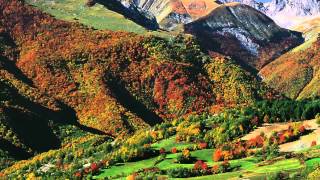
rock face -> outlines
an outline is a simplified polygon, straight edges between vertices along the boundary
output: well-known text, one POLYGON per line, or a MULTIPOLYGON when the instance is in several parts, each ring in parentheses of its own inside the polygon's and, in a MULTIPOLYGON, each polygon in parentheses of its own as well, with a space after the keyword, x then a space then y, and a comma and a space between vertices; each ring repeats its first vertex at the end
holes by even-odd
POLYGON ((115 8, 113 4, 104 0, 96 0, 110 8, 126 13, 125 15, 141 23, 143 19, 141 16, 145 17, 144 19, 151 20, 146 24, 154 24, 150 22, 156 21, 160 28, 171 31, 176 30, 183 30, 187 33, 195 35, 200 41, 204 47, 210 51, 217 51, 232 57, 252 70, 252 68, 258 70, 285 52, 298 45, 304 41, 300 34, 283 29, 274 23, 274 21, 261 12, 269 10, 264 7, 262 3, 258 3, 253 0, 235 0, 239 2, 228 3, 233 0, 222 0, 218 1, 212 0, 113 0, 116 5, 121 5, 124 9, 115 8))
POLYGON ((285 28, 289 28, 301 23, 303 21, 316 17, 320 15, 320 0, 273 0, 269 2, 265 3, 260 3, 254 0, 220 0, 221 2, 226 3, 233 2, 237 2, 248 5, 264 13, 273 19, 276 23, 285 28))
POLYGON ((268 9, 267 13, 272 16, 276 15, 280 13, 284 13, 288 15, 305 16, 316 15, 320 13, 320 1, 318 0, 274 0, 270 2, 265 4, 268 9))
POLYGON ((266 13, 267 9, 264 4, 265 3, 254 1, 256 0, 220 0, 220 2, 225 3, 237 2, 239 3, 248 5, 264 13, 266 13))
POLYGON ((198 37, 203 46, 210 50, 218 51, 227 55, 229 55, 240 61, 244 65, 250 65, 252 68, 259 69, 283 53, 303 42, 301 34, 284 29, 275 24, 271 19, 262 13, 246 5, 235 3, 223 5, 217 8, 208 15, 195 21, 185 25, 185 31, 198 37))
POLYGON ((124 4, 130 4, 140 8, 145 12, 149 12, 155 16, 157 21, 161 28, 168 30, 173 30, 179 25, 188 23, 208 14, 214 9, 219 6, 219 3, 214 0, 120 0, 124 4))
POLYGON ((94 3, 98 3, 103 5, 109 9, 113 11, 117 12, 123 15, 127 18, 146 28, 151 30, 155 30, 159 28, 158 24, 155 17, 151 12, 145 11, 140 8, 134 3, 130 3, 124 0, 95 0, 92 2, 91 0, 86 4, 91 5, 94 3))
POLYGON ((318 0, 272 0, 271 2, 264 4, 267 9, 266 14, 273 18, 278 24, 284 27, 291 27, 298 24, 307 18, 312 18, 320 15, 320 1, 318 0), (290 21, 287 20, 290 19, 290 21))

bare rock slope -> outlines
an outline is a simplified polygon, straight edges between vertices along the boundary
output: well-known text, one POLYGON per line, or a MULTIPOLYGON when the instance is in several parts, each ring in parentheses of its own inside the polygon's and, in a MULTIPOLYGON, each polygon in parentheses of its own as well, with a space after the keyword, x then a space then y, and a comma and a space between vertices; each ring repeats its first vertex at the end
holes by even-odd
POLYGON ((217 8, 208 15, 195 21, 185 25, 185 31, 198 37, 201 42, 207 49, 212 50, 219 51, 223 53, 234 57, 239 60, 246 61, 241 63, 247 64, 254 68, 259 69, 270 62, 281 54, 303 42, 303 39, 300 33, 295 32, 284 29, 275 24, 274 21, 262 13, 246 5, 237 3, 231 3, 222 5, 217 8))

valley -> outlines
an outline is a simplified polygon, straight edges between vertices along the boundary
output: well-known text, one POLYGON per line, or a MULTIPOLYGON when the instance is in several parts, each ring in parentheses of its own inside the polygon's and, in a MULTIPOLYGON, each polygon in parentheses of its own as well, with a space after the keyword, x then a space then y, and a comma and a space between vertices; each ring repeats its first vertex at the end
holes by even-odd
POLYGON ((319 1, 309 0, 302 4, 297 0, 261 3, 254 1, 204 0, 198 1, 186 0, 0 0, 0 179, 219 179, 320 179, 320 128, 320 66, 320 29, 317 5, 319 1), (287 26, 278 21, 279 16, 285 16, 289 12, 302 21, 293 21, 287 26))

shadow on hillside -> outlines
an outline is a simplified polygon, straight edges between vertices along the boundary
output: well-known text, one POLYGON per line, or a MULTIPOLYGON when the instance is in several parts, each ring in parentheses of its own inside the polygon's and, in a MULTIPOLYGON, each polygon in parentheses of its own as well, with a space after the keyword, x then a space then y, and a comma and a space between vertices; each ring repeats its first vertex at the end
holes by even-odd
POLYGON ((59 125, 74 125, 83 131, 95 134, 105 135, 105 133, 100 131, 80 124, 76 115, 76 113, 73 109, 62 103, 59 103, 61 111, 54 111, 47 108, 37 103, 31 101, 25 97, 19 94, 17 90, 8 86, 6 86, 11 95, 8 97, 14 97, 13 102, 24 109, 19 108, 11 107, 4 108, 4 113, 10 118, 8 122, 10 126, 13 130, 23 142, 34 150, 38 152, 43 152, 47 151, 51 149, 55 149, 60 147, 61 143, 60 139, 54 133, 52 128, 49 124, 49 120, 51 120, 55 123, 59 125))
POLYGON ((49 126, 47 121, 41 117, 36 115, 31 112, 23 112, 22 110, 13 108, 5 108, 4 110, 5 114, 9 117, 8 123, 13 130, 18 136, 20 140, 21 140, 29 147, 38 152, 42 152, 46 151, 60 147, 60 141, 55 135, 52 130, 49 126))
POLYGON ((33 82, 24 74, 23 73, 20 69, 18 69, 14 62, 4 57, 0 56, 0 67, 2 66, 3 68, 13 75, 14 75, 14 77, 20 80, 28 85, 32 87, 34 87, 33 84, 33 82))
POLYGON ((116 12, 123 15, 125 18, 129 19, 142 26, 150 30, 155 30, 159 28, 155 18, 147 18, 147 16, 144 16, 135 6, 131 6, 127 8, 118 1, 116 0, 94 0, 94 2, 98 3, 104 6, 108 9, 112 11, 116 12))
POLYGON ((8 141, 1 138, 0 139, 0 149, 1 149, 8 152, 11 157, 15 157, 17 160, 21 160, 30 158, 31 156, 32 155, 23 150, 15 146, 8 141))
MULTIPOLYGON (((15 77, 28 85, 33 87, 33 83, 21 70, 17 68, 14 61, 10 60, 6 57, 4 57, 0 55, 0 67, 2 67, 10 73, 14 75, 14 77, 15 77)), ((8 46, 12 48, 17 48, 17 46, 12 38, 9 34, 5 33, 0 33, 0 47, 2 43, 3 45, 8 46)), ((12 59, 16 59, 19 53, 14 51, 14 54, 12 51, 11 53, 14 58, 12 59)), ((0 52, 1 54, 1 50, 0 52)))
POLYGON ((102 135, 106 135, 113 136, 109 134, 106 134, 105 132, 89 127, 88 127, 79 123, 77 115, 75 110, 64 103, 60 101, 58 101, 59 105, 62 110, 58 112, 49 112, 51 115, 48 117, 52 117, 53 120, 61 124, 69 124, 74 125, 80 129, 86 132, 88 132, 94 134, 102 135), (67 120, 67 121, 64 120, 68 119, 67 120), (61 121, 62 120, 64 121, 61 121))
POLYGON ((142 103, 135 99, 122 83, 115 78, 109 76, 108 78, 105 78, 105 82, 112 92, 112 94, 120 103, 123 106, 127 109, 135 114, 140 118, 144 120, 145 122, 151 126, 153 126, 162 122, 163 122, 162 118, 161 118, 155 113, 150 110, 142 103))

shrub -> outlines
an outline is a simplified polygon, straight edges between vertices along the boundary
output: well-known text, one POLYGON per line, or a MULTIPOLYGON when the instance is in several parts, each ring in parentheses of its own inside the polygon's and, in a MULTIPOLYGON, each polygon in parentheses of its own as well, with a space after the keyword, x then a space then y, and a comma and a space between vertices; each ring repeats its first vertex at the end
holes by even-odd
POLYGON ((219 165, 214 165, 211 170, 213 174, 217 174, 220 173, 220 169, 219 165))
POLYGON ((184 149, 182 152, 182 154, 177 156, 177 162, 180 163, 191 163, 192 161, 191 155, 189 150, 188 149, 184 149))
POLYGON ((264 142, 264 137, 260 135, 256 136, 256 137, 251 139, 247 141, 247 147, 250 148, 259 148, 263 146, 264 142))
POLYGON ((302 135, 306 130, 306 129, 302 124, 299 128, 299 131, 302 135))
POLYGON ((318 113, 315 118, 318 125, 319 123, 320 125, 320 113, 318 113))
POLYGON ((271 145, 268 145, 262 150, 266 153, 264 153, 267 159, 271 159, 278 156, 279 154, 279 148, 278 144, 275 143, 271 145))
POLYGON ((225 173, 223 172, 227 172, 231 170, 231 166, 229 162, 230 161, 223 161, 220 166, 220 172, 225 173))
POLYGON ((208 145, 207 143, 203 142, 202 142, 198 144, 199 149, 206 149, 208 145))
POLYGON ((202 160, 198 160, 194 165, 194 168, 192 169, 199 171, 207 171, 208 170, 208 166, 207 163, 203 162, 202 160))
POLYGON ((161 154, 165 154, 166 152, 164 148, 160 148, 159 153, 161 154))
POLYGON ((189 150, 188 149, 184 149, 182 152, 182 155, 187 158, 190 158, 191 155, 189 150))
POLYGON ((185 178, 194 176, 194 174, 192 170, 193 169, 183 168, 176 168, 174 169, 169 169, 167 172, 168 176, 172 178, 185 178))
POLYGON ((99 166, 97 163, 93 163, 90 165, 91 171, 93 174, 98 172, 100 167, 99 166))
POLYGON ((213 161, 217 162, 223 160, 223 156, 222 151, 221 149, 218 149, 214 152, 213 157, 213 161))
POLYGON ((177 148, 175 147, 171 149, 171 151, 173 154, 177 153, 177 148))
POLYGON ((77 179, 81 179, 83 175, 81 171, 77 171, 74 175, 77 179))

